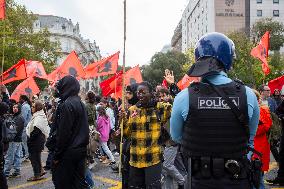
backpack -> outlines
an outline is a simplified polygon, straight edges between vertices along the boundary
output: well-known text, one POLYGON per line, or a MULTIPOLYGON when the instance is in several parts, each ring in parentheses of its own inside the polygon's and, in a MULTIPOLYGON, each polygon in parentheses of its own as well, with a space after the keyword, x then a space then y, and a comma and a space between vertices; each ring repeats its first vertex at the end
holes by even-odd
POLYGON ((2 130, 3 142, 12 142, 15 138, 17 134, 16 125, 16 124, 12 117, 8 117, 4 120, 2 130))
POLYGON ((268 135, 268 139, 270 144, 273 144, 273 141, 277 141, 280 140, 281 134, 281 120, 279 118, 275 113, 271 112, 272 125, 271 125, 268 135))

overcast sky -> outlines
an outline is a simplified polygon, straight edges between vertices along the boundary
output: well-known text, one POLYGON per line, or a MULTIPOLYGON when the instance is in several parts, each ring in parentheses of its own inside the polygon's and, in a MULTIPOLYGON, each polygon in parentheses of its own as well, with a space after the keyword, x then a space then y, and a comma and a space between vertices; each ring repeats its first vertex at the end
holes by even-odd
MULTIPOLYGON (((101 51, 102 56, 107 56, 119 50, 121 51, 120 65, 122 64, 123 42, 123 0, 15 0, 25 6, 34 13, 48 15, 54 15, 72 19, 73 24, 79 23, 81 35, 85 38, 91 41, 95 40, 101 51)), ((182 13, 185 8, 187 0, 127 0, 127 34, 126 65, 129 66, 142 65, 148 63, 153 55, 161 50, 165 44, 169 44, 174 31, 182 15, 182 13)))

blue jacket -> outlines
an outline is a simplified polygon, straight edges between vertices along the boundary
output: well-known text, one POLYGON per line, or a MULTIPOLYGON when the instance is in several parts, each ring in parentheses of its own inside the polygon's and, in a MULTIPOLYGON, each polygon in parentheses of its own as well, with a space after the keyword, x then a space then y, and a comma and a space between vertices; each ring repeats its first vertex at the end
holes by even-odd
MULTIPOLYGON (((175 97, 172 110, 170 122, 170 132, 172 139, 176 142, 180 143, 182 138, 184 122, 185 122, 189 111, 189 98, 188 89, 184 89, 175 97)), ((259 120, 259 107, 257 99, 253 91, 248 87, 246 87, 246 91, 248 107, 249 124, 250 136, 249 142, 249 146, 253 147, 253 142, 256 132, 259 120)), ((213 84, 216 85, 226 84, 231 82, 233 81, 229 78, 228 78, 226 73, 222 72, 213 75, 207 76, 206 79, 213 84)))
POLYGON ((24 118, 24 126, 25 128, 31 119, 32 118, 31 109, 30 105, 26 102, 25 101, 22 105, 21 110, 22 117, 24 118))

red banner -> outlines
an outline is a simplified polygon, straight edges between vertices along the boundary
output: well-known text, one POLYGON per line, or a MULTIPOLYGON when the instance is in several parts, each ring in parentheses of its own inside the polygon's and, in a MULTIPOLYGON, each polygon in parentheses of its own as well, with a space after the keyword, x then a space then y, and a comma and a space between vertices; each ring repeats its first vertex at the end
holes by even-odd
POLYGON ((42 63, 38 61, 34 61, 30 60, 31 61, 26 61, 26 66, 27 76, 30 77, 36 77, 44 79, 47 79, 47 75, 44 68, 42 63))
POLYGON ((0 0, 0 20, 1 20, 5 19, 6 5, 6 4, 5 0, 0 0))
POLYGON ((32 77, 28 78, 18 85, 12 94, 10 98, 16 100, 18 103, 20 95, 26 95, 30 98, 34 95, 39 93, 40 91, 36 83, 32 77))
POLYGON ((262 37, 258 46, 257 46, 251 50, 251 55, 256 58, 260 60, 262 63, 262 69, 265 75, 268 75, 270 73, 270 69, 267 61, 269 48, 269 42, 270 34, 268 30, 262 37))
POLYGON ((199 80, 199 78, 197 77, 190 77, 186 74, 177 84, 177 86, 178 86, 180 90, 182 90, 186 88, 193 82, 198 82, 199 80))
POLYGON ((15 81, 25 79, 27 78, 26 66, 25 59, 21 59, 18 63, 14 65, 6 71, 0 76, 2 81, 2 84, 6 84, 15 81))
POLYGON ((94 78, 95 77, 108 75, 115 74, 117 70, 118 66, 119 54, 120 53, 118 50, 118 52, 112 55, 97 62, 95 62, 86 66, 84 70, 85 70, 86 73, 85 78, 86 79, 94 78))
POLYGON ((83 66, 82 66, 78 57, 75 51, 72 51, 65 60, 58 68, 48 75, 48 80, 52 82, 55 82, 60 79, 67 75, 71 75, 77 78, 78 79, 82 78, 85 76, 85 72, 83 66))
POLYGON ((281 76, 268 82, 268 85, 271 91, 271 93, 273 93, 275 89, 279 89, 281 91, 282 88, 284 84, 284 76, 281 76))

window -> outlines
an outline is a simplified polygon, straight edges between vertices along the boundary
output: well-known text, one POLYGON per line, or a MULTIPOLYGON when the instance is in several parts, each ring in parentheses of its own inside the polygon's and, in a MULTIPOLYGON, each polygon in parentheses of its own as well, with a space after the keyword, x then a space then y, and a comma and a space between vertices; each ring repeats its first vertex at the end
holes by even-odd
POLYGON ((279 0, 273 0, 274 5, 275 4, 279 4, 279 0))
POLYGON ((257 4, 261 4, 262 2, 262 0, 256 0, 257 4))
POLYGON ((257 16, 260 17, 262 16, 262 10, 257 10, 257 16))
POLYGON ((275 17, 279 17, 279 10, 273 10, 273 16, 275 17))

